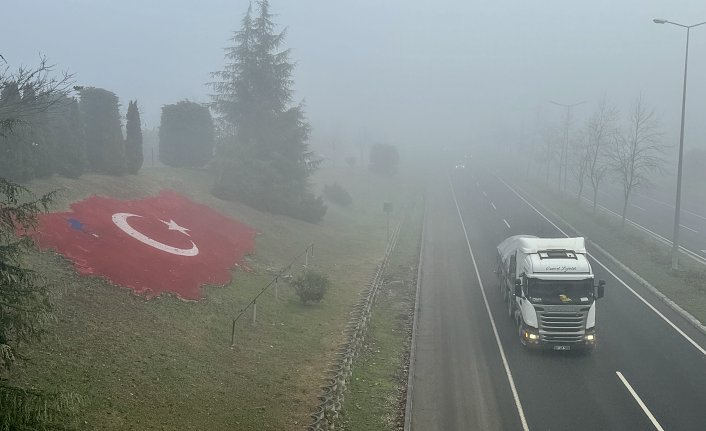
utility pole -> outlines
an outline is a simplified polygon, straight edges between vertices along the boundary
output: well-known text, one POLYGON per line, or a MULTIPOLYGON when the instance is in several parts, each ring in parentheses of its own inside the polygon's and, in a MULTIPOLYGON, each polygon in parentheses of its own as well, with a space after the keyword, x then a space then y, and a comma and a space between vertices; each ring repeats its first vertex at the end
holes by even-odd
POLYGON ((681 121, 680 137, 678 159, 677 184, 674 223, 672 244, 672 269, 678 269, 679 249, 680 215, 682 175, 683 151, 683 147, 685 123, 685 109, 687 82, 688 59, 689 47, 689 37, 691 28, 706 24, 705 22, 688 26, 662 19, 654 19, 653 22, 657 24, 671 24, 687 29, 684 68, 683 89, 682 98, 681 121))

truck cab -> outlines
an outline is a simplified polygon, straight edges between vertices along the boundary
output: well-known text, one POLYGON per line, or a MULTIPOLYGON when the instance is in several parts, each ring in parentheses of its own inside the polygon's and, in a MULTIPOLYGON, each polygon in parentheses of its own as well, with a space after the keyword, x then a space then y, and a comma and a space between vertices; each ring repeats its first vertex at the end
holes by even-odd
POLYGON ((498 246, 498 274, 503 297, 507 304, 508 315, 517 323, 519 341, 526 347, 545 347, 557 350, 592 350, 597 342, 596 325, 596 300, 604 295, 604 281, 594 285, 594 275, 586 254, 584 238, 542 238, 526 235, 509 237, 498 246))

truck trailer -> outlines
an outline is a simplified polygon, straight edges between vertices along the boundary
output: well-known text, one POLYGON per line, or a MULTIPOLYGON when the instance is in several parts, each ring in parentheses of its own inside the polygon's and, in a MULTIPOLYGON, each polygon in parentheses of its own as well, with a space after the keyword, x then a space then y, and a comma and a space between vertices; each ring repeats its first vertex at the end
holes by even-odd
POLYGON ((596 324, 596 300, 603 297, 605 282, 601 280, 594 286, 594 275, 587 257, 584 238, 541 238, 529 235, 518 235, 507 238, 497 248, 499 286, 509 315, 517 325, 519 339, 523 346, 559 350, 575 350, 592 351, 597 341, 596 324))

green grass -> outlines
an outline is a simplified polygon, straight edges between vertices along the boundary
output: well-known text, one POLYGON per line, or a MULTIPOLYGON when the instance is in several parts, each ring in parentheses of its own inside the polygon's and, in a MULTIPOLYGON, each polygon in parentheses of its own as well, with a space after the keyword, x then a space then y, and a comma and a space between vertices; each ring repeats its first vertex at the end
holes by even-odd
POLYGON ((706 322, 706 273, 703 267, 685 256, 680 259, 680 271, 671 270, 670 247, 656 241, 642 232, 626 224, 625 228, 620 228, 620 219, 600 211, 596 215, 592 214, 592 207, 585 204, 579 206, 574 198, 564 198, 559 195, 542 192, 545 188, 533 183, 522 182, 522 187, 546 207, 557 213, 585 236, 602 247, 672 300, 702 322, 706 322))
POLYGON ((344 403, 342 415, 342 429, 361 431, 369 431, 397 430, 403 422, 406 383, 407 375, 405 371, 409 353, 409 346, 415 296, 423 207, 420 202, 402 228, 397 245, 391 256, 389 265, 384 275, 385 282, 378 294, 365 343, 364 349, 354 366, 349 391, 344 403))
POLYGON ((115 177, 87 175, 75 180, 56 178, 28 184, 35 193, 61 189, 54 210, 65 210, 71 202, 96 194, 129 200, 149 196, 168 187, 257 228, 256 251, 247 261, 253 272, 235 271, 230 285, 206 287, 204 300, 189 303, 167 295, 147 300, 97 277, 80 277, 62 257, 50 252, 35 253, 27 260, 56 286, 56 321, 47 340, 22 349, 25 357, 13 368, 12 383, 28 387, 73 392, 84 398, 79 429, 182 429, 290 430, 304 428, 317 401, 324 372, 342 338, 350 310, 385 250, 385 220, 381 202, 393 198, 397 205, 391 219, 400 220, 403 206, 415 200, 414 180, 402 176, 394 179, 376 177, 362 170, 325 168, 313 180, 316 189, 335 181, 348 189, 355 201, 349 209, 331 206, 323 222, 317 225, 256 211, 242 204, 218 200, 208 193, 213 178, 208 171, 149 167, 136 176, 115 177), (272 277, 267 268, 282 268, 308 245, 315 243, 315 255, 309 264, 328 275, 333 284, 321 304, 302 305, 286 283, 278 283, 279 299, 269 290, 258 302, 257 324, 252 325, 249 312, 236 326, 235 347, 230 349, 231 320, 272 277))

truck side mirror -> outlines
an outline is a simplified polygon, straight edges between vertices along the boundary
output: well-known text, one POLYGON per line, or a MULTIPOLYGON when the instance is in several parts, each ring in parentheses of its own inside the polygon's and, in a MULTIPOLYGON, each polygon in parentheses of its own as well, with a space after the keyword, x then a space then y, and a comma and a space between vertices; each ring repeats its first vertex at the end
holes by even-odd
POLYGON ((517 296, 522 297, 522 281, 521 279, 517 279, 515 280, 514 295, 517 296))
POLYGON ((597 288, 596 295, 597 298, 601 298, 604 297, 604 293, 605 281, 603 280, 599 280, 597 288))

